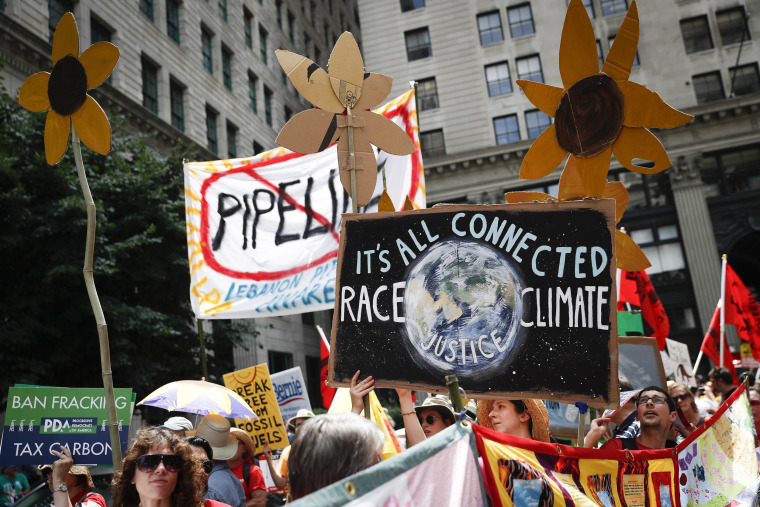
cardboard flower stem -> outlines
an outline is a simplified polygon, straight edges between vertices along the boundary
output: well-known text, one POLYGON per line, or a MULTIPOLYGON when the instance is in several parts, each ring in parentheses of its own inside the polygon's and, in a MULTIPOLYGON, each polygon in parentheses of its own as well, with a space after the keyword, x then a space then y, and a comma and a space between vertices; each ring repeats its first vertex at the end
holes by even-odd
POLYGON ((80 141, 73 127, 71 131, 72 145, 77 173, 84 198, 87 214, 87 225, 85 259, 83 273, 90 302, 95 318, 98 332, 102 374, 112 451, 113 467, 115 472, 121 469, 122 456, 118 430, 119 426, 115 401, 107 327, 103 311, 97 293, 94 281, 93 268, 94 249, 96 228, 96 207, 89 188, 82 158, 80 141))

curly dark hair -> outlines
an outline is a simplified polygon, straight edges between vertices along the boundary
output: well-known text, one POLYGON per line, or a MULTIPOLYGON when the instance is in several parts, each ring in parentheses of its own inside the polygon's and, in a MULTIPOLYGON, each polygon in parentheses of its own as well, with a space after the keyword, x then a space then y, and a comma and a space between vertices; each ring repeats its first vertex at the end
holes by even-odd
POLYGON ((172 507, 201 506, 203 502, 203 490, 200 465, 194 460, 192 450, 190 446, 169 430, 158 427, 152 427, 139 430, 123 458, 121 471, 116 473, 112 482, 112 507, 137 507, 140 503, 139 495, 132 481, 135 475, 136 465, 136 460, 153 449, 168 445, 172 451, 182 458, 183 462, 182 466, 178 473, 176 486, 171 496, 172 507))

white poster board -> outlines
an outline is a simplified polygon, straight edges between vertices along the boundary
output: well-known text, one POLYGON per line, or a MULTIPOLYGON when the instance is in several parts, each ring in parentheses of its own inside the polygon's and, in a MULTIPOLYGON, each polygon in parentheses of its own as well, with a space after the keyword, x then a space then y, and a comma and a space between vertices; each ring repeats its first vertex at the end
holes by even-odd
POLYGON ((691 386, 696 386, 696 382, 694 376, 692 375, 693 367, 690 356, 688 347, 686 344, 670 339, 666 339, 666 345, 670 359, 674 369, 674 378, 676 382, 691 386))
POLYGON ((271 374, 270 376, 282 417, 284 423, 287 424, 288 420, 295 416, 300 409, 312 410, 301 368, 295 366, 294 368, 271 374))

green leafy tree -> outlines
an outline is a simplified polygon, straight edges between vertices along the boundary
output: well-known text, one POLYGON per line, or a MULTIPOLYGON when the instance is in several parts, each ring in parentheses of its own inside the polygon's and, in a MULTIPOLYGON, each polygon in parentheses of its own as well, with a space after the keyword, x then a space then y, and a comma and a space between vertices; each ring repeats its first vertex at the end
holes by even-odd
MULTIPOLYGON (((75 387, 102 387, 97 331, 82 275, 85 240, 86 216, 71 149, 56 167, 45 163, 43 136, 45 116, 26 112, 4 92, 0 101, 0 277, 3 288, 0 303, 0 396, 6 395, 9 386, 18 383, 75 387)), ((111 154, 105 157, 83 149, 84 163, 97 209, 97 226, 94 275, 108 327, 115 387, 134 387, 139 398, 168 381, 201 378, 199 341, 190 305, 182 166, 182 157, 193 158, 192 150, 178 144, 167 157, 146 146, 142 135, 129 133, 120 124, 124 121, 112 115, 113 145, 111 154)), ((207 335, 208 363, 210 380, 220 381, 223 373, 233 370, 231 345, 240 339, 233 326, 215 339, 207 335)))

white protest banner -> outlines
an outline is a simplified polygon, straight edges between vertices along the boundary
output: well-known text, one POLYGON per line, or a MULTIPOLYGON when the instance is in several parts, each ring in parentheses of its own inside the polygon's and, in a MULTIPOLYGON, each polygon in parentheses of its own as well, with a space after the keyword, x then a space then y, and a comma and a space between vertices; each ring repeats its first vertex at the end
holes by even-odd
MULTIPOLYGON (((184 167, 189 264, 191 275, 191 304, 198 319, 227 319, 265 317, 329 309, 334 306, 334 293, 341 213, 351 210, 350 200, 341 187, 335 144, 322 152, 311 155, 303 155, 280 149, 241 159, 186 163, 184 167)), ((397 156, 377 151, 377 171, 386 171, 387 191, 397 209, 402 209, 407 195, 416 208, 425 208, 424 177, 419 145, 414 93, 410 91, 376 110, 402 126, 418 148, 411 156, 397 156)), ((363 212, 375 212, 383 187, 383 177, 378 177, 374 196, 363 212)))
POLYGON ((676 382, 691 386, 696 386, 695 378, 692 376, 693 366, 691 361, 688 347, 686 344, 670 339, 665 339, 669 357, 674 369, 674 378, 676 382))
POLYGON ((270 374, 272 384, 283 421, 285 424, 301 409, 312 410, 306 387, 300 366, 276 373, 270 374))

